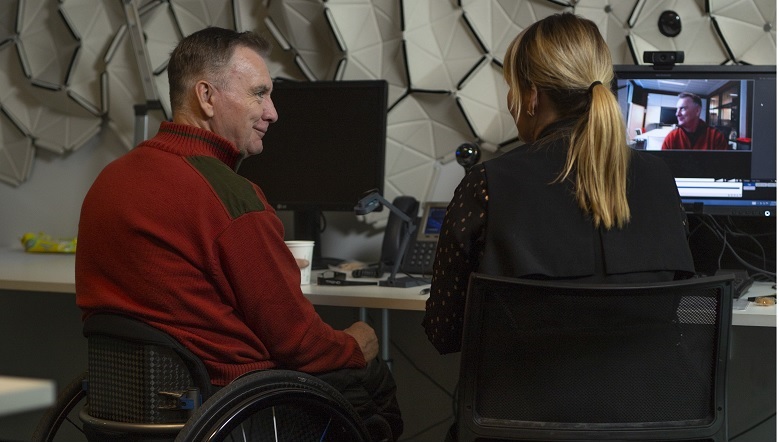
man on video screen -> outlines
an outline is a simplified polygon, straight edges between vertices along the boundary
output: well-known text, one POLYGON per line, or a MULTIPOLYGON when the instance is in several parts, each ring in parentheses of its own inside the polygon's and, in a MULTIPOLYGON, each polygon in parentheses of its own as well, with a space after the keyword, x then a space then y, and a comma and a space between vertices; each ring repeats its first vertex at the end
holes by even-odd
POLYGON ((678 127, 670 132, 665 138, 662 145, 662 150, 726 150, 730 148, 728 142, 723 134, 716 129, 707 125, 700 117, 702 102, 700 97, 691 93, 683 92, 678 96, 676 117, 678 121, 678 127))

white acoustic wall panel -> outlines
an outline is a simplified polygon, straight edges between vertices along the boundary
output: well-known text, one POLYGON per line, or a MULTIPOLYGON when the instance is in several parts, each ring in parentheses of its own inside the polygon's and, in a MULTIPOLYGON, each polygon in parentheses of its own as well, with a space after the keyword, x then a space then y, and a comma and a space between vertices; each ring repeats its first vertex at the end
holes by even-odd
POLYGON ((553 2, 547 1, 517 0, 461 0, 460 4, 463 10, 463 14, 470 27, 483 46, 496 61, 502 63, 506 49, 512 40, 525 28, 538 20, 551 14, 561 12, 567 8, 553 2))
POLYGON ((708 0, 708 8, 713 20, 716 22, 719 34, 731 57, 733 62, 757 65, 776 65, 776 0, 708 0))
POLYGON ((14 1, 2 1, 0 4, 0 43, 2 43, 9 39, 14 38, 16 34, 17 11, 18 3, 14 1))
POLYGON ((330 24, 326 19, 324 2, 316 0, 292 0, 284 1, 274 0, 269 2, 269 15, 265 24, 272 28, 273 33, 283 38, 290 46, 296 54, 296 62, 309 80, 334 80, 343 59, 343 53, 339 47, 330 24))
MULTIPOLYGON (((152 71, 154 76, 153 80, 155 85, 156 92, 166 118, 172 118, 172 112, 170 106, 169 91, 166 68, 171 53, 182 37, 182 33, 172 7, 166 3, 162 3, 153 7, 144 8, 143 12, 139 11, 145 38, 146 46, 152 71)), ((157 126, 150 127, 156 131, 157 126)))
POLYGON ((78 57, 70 73, 67 88, 72 97, 93 113, 101 114, 106 111, 103 107, 105 101, 103 95, 102 75, 105 71, 105 55, 116 32, 124 23, 124 16, 120 2, 96 2, 92 0, 63 0, 59 7, 62 15, 74 33, 78 36, 80 43, 78 57))
POLYGON ((0 181, 13 186, 18 186, 26 181, 32 167, 35 150, 32 144, 32 140, 23 133, 19 129, 5 114, 0 112, 0 181))
POLYGON ((435 0, 405 0, 403 4, 404 10, 404 37, 406 44, 407 61, 412 89, 433 91, 440 90, 455 90, 462 79, 468 75, 482 59, 483 53, 481 47, 462 16, 462 11, 449 1, 435 0))
POLYGON ((497 151, 498 147, 512 139, 517 137, 517 130, 511 115, 505 108, 508 87, 503 79, 502 68, 494 62, 486 60, 464 84, 457 94, 460 105, 470 125, 479 136, 482 149, 493 152, 497 151))
MULTIPOLYGON (((267 0, 263 1, 253 0, 234 0, 234 13, 236 26, 236 30, 241 31, 253 31, 265 36, 273 42, 273 37, 271 32, 266 25, 265 21, 268 17, 267 0)), ((270 73, 273 78, 280 78, 296 80, 305 80, 306 78, 302 71, 295 63, 295 53, 290 48, 286 48, 280 45, 276 45, 272 50, 268 61, 266 59, 270 73)))
POLYGON ((595 22, 611 51, 613 64, 634 64, 626 38, 628 31, 627 21, 639 0, 624 0, 620 1, 604 0, 580 0, 575 4, 573 12, 595 22))
POLYGON ((333 21, 334 32, 345 52, 345 57, 340 80, 385 79, 389 84, 388 99, 390 105, 394 104, 406 93, 408 86, 403 48, 402 20, 400 3, 396 0, 331 0, 326 3, 333 21))
POLYGON ((108 127, 114 131, 126 149, 130 151, 134 146, 134 132, 135 122, 134 105, 146 103, 140 76, 133 52, 132 42, 125 26, 119 30, 107 63, 107 83, 106 92, 108 96, 108 127))
POLYGON ((215 26, 224 28, 235 29, 231 0, 170 0, 171 7, 184 36, 209 26, 215 26))
POLYGON ((19 40, 22 48, 23 66, 27 75, 34 81, 48 87, 56 88, 63 84, 65 80, 78 47, 79 43, 58 11, 58 3, 47 0, 20 0, 17 27, 19 40))

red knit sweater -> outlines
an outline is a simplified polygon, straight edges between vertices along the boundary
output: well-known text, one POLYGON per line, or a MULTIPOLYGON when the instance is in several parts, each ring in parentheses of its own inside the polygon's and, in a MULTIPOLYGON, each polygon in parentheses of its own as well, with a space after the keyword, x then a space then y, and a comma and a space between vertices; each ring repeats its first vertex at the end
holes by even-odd
POLYGON ((699 135, 694 145, 691 145, 689 138, 681 127, 676 128, 667 134, 662 143, 662 150, 727 150, 729 147, 727 140, 721 132, 714 128, 707 125, 703 120, 699 120, 696 131, 699 135))
POLYGON ((233 144, 213 133, 189 126, 163 122, 157 135, 108 165, 99 175, 84 199, 79 225, 76 261, 76 300, 85 317, 98 312, 123 313, 142 320, 170 334, 203 360, 215 385, 225 385, 238 376, 252 370, 280 367, 315 373, 347 367, 365 367, 365 360, 354 338, 325 324, 299 289, 300 272, 284 241, 283 226, 260 189, 233 171, 241 156, 233 144))

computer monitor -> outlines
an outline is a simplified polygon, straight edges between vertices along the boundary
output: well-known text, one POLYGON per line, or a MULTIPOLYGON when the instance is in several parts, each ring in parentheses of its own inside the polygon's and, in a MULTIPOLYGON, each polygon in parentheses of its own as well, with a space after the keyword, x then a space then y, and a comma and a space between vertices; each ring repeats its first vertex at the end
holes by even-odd
POLYGON ((676 115, 677 109, 674 107, 662 106, 660 109, 659 121, 662 126, 672 126, 677 124, 677 119, 676 115))
POLYGON ((614 87, 625 118, 628 141, 634 149, 644 149, 663 159, 669 166, 675 178, 684 206, 689 213, 703 213, 717 215, 776 216, 776 66, 729 66, 679 65, 667 70, 656 70, 650 65, 616 65, 614 87), (701 120, 724 135, 728 145, 725 150, 662 150, 663 140, 677 125, 668 123, 669 119, 664 108, 675 108, 681 92, 694 93, 702 99, 701 120))
POLYGON ((383 194, 384 184, 388 91, 386 80, 332 81, 302 82, 276 79, 271 96, 279 116, 278 122, 272 123, 264 138, 264 148, 261 154, 245 158, 237 172, 261 187, 270 203, 276 210, 294 210, 294 240, 315 240, 314 261, 319 262, 322 256, 320 239, 322 211, 352 211, 364 192, 375 189, 383 194))

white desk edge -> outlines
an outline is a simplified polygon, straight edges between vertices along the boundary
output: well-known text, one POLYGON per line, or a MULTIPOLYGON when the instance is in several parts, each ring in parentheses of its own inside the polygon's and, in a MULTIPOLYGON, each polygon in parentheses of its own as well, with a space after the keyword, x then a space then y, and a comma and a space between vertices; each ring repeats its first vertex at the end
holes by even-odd
MULTIPOLYGON (((20 249, 6 249, 0 250, 0 290, 10 290, 75 294, 75 256, 71 254, 45 253, 27 253, 20 249)), ((304 295, 315 305, 424 311, 428 295, 423 295, 419 292, 424 286, 401 289, 373 286, 322 286, 315 284, 301 285, 304 295)), ((745 310, 734 310, 732 324, 740 326, 759 326, 776 327, 776 305, 768 306, 759 306, 750 302, 745 310)), ((767 295, 777 295, 774 283, 756 282, 743 297, 767 295)), ((317 273, 313 272, 311 278, 315 281, 317 273)))

